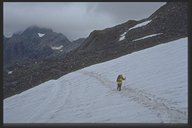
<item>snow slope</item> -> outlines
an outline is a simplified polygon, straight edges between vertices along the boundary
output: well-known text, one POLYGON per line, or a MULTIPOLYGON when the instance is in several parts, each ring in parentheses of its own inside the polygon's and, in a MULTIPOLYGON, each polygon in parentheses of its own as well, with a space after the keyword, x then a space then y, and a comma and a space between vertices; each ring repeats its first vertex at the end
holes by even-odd
POLYGON ((56 80, 51 80, 17 95, 4 99, 3 117, 4 123, 187 123, 188 110, 187 97, 188 93, 187 76, 187 38, 183 38, 178 40, 163 44, 137 52, 106 62, 94 65, 65 75, 56 80), (127 78, 122 87, 122 91, 117 91, 115 81, 118 74, 123 73, 127 78))

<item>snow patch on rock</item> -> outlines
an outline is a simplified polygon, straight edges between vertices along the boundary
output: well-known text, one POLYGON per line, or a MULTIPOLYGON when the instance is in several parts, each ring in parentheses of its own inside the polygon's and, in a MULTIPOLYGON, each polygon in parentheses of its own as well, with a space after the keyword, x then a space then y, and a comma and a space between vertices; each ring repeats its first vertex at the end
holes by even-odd
POLYGON ((39 37, 42 37, 46 34, 39 33, 38 34, 39 37))
POLYGON ((164 33, 157 33, 159 34, 154 34, 150 35, 140 38, 139 38, 132 41, 136 41, 144 39, 151 37, 152 37, 163 34, 164 33))
POLYGON ((8 74, 12 74, 14 72, 12 71, 8 71, 8 74))
POLYGON ((52 46, 51 49, 54 50, 61 50, 63 47, 63 45, 61 45, 57 47, 56 46, 52 46))
POLYGON ((121 41, 125 39, 125 36, 127 32, 124 32, 124 33, 120 35, 119 41, 121 41))
POLYGON ((135 27, 130 28, 129 30, 133 29, 144 26, 150 23, 152 20, 148 20, 148 21, 143 22, 134 26, 135 27))
POLYGON ((125 39, 125 36, 128 31, 132 29, 133 29, 144 26, 150 23, 152 20, 148 20, 148 21, 143 22, 139 24, 138 24, 124 32, 124 33, 120 35, 119 41, 121 41, 125 39))

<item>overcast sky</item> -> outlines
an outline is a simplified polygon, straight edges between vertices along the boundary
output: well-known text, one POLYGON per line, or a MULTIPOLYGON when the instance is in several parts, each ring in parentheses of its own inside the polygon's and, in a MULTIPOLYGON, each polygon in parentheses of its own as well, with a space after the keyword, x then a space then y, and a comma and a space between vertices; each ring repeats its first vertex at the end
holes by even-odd
POLYGON ((149 16, 159 8, 166 3, 164 2, 78 2, 48 2, 4 2, 3 16, 4 24, 4 35, 9 36, 18 31, 23 30, 32 25, 36 25, 42 27, 51 28, 53 31, 62 33, 68 37, 71 41, 82 37, 86 37, 94 30, 99 30, 117 25, 133 19, 136 20, 140 20, 149 16))

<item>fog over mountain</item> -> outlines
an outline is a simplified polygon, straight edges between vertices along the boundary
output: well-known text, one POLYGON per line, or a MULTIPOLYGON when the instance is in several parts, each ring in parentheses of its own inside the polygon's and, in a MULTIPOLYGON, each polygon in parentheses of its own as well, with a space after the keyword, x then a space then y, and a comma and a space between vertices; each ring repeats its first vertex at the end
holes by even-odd
POLYGON ((3 6, 4 6, 3 10, 4 14, 3 16, 4 24, 4 36, 10 37, 14 33, 25 29, 32 25, 35 25, 47 28, 52 28, 54 31, 59 32, 67 36, 67 37, 71 41, 75 40, 79 38, 83 38, 88 37, 90 33, 94 30, 99 30, 117 25, 121 23, 131 19, 140 20, 149 16, 156 10, 160 7, 166 3, 164 2, 60 2, 62 3, 56 2, 57 3, 51 2, 4 2, 3 6))

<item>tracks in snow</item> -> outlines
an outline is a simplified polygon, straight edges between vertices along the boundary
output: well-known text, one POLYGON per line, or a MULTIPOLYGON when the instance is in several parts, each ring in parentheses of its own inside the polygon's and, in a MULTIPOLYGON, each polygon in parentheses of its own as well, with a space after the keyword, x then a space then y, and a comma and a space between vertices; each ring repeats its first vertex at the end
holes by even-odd
POLYGON ((45 100, 45 101, 36 108, 33 114, 33 115, 26 121, 31 123, 36 122, 38 122, 47 121, 47 117, 52 118, 57 112, 61 110, 61 109, 64 105, 66 100, 68 97, 70 93, 70 91, 66 91, 64 96, 63 93, 65 92, 61 91, 61 87, 57 80, 51 80, 52 85, 52 89, 50 93, 48 94, 50 94, 45 100), (52 105, 53 103, 55 107, 56 105, 56 108, 51 107, 52 105))
MULTIPOLYGON (((110 92, 106 95, 111 95, 118 94, 127 99, 138 103, 142 105, 150 110, 154 113, 155 113, 162 123, 185 123, 187 119, 187 115, 186 113, 176 109, 177 108, 172 108, 170 107, 173 102, 169 101, 165 100, 167 99, 158 98, 142 90, 141 90, 134 88, 122 86, 124 87, 120 93, 116 91, 116 85, 115 81, 111 81, 106 78, 100 74, 94 72, 84 71, 78 71, 77 73, 91 77, 97 80, 104 86, 110 90, 110 92)), ((52 89, 50 93, 46 99, 45 98, 44 102, 35 108, 33 115, 29 118, 28 118, 26 122, 48 122, 54 118, 64 107, 66 101, 71 93, 71 91, 65 89, 61 86, 62 84, 57 80, 52 80, 51 83, 52 83, 51 87, 52 89), (67 90, 65 91, 60 91, 62 90, 67 90), (64 95, 62 94, 65 93, 64 95)), ((70 85, 71 84, 69 81, 65 81, 70 85)))
POLYGON ((128 87, 126 88, 124 88, 122 94, 124 96, 129 96, 131 99, 132 100, 144 105, 146 107, 151 110, 155 113, 156 113, 158 118, 162 120, 160 121, 163 123, 182 123, 186 122, 187 118, 187 117, 186 113, 176 109, 171 108, 167 103, 162 100, 157 99, 157 98, 149 96, 152 95, 141 90, 135 89, 128 87))
MULTIPOLYGON (((155 97, 149 93, 147 93, 142 90, 136 89, 129 87, 124 87, 121 92, 122 93, 117 93, 119 94, 123 97, 127 97, 136 102, 140 104, 141 104, 149 109, 154 113, 156 113, 157 117, 161 120, 162 123, 186 123, 187 119, 187 113, 176 109, 177 108, 172 108, 167 104, 172 104, 173 103, 169 101, 169 103, 168 103, 166 99, 158 98, 155 97)), ((107 79, 103 76, 94 72, 84 71, 79 71, 78 73, 92 77, 96 79, 102 83, 105 87, 110 88, 110 90, 113 90, 111 86, 112 85, 116 84, 116 83, 107 79)), ((114 91, 112 91, 109 95, 115 94, 114 93, 114 91)))

